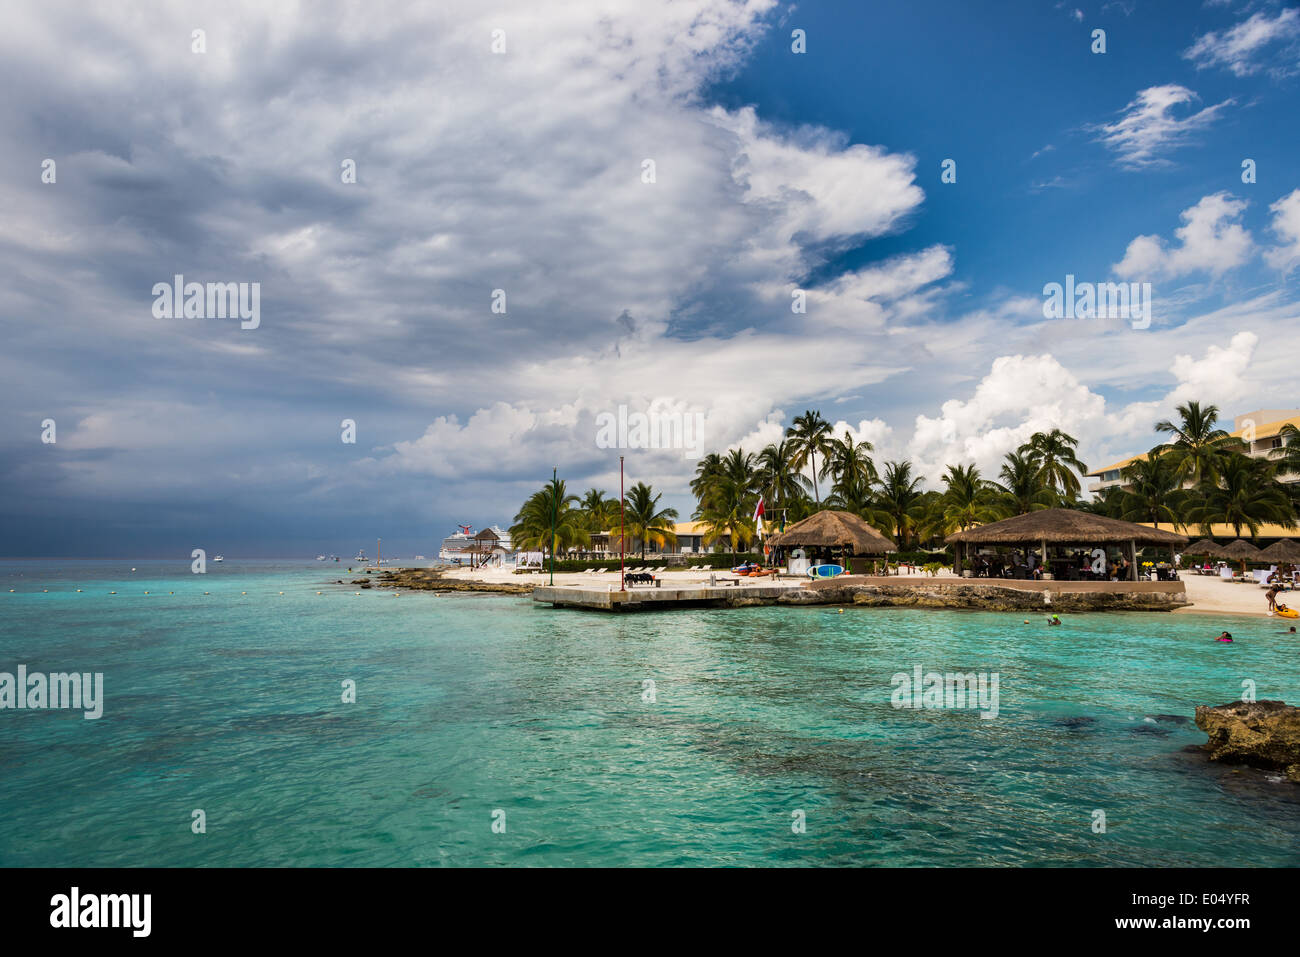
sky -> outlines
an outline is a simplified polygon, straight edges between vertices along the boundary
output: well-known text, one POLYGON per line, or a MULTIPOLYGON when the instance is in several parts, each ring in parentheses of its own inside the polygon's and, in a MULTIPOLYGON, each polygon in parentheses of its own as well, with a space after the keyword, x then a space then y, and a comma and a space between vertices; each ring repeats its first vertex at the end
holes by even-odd
POLYGON ((1083 461, 1100 466, 1154 445, 1153 424, 1190 399, 1216 403, 1226 414, 1298 406, 1295 336, 1300 318, 1300 7, 1273 1, 785 3, 761 0, 373 3, 24 3, 8 4, 0 44, 0 277, 0 557, 239 556, 348 555, 382 537, 387 555, 432 554, 457 523, 508 525, 522 500, 558 470, 571 491, 617 490, 621 453, 628 483, 647 481, 688 519, 690 478, 700 452, 766 446, 805 408, 875 446, 876 462, 908 458, 935 488, 947 464, 974 463, 993 478, 1002 456, 1038 430, 1059 427, 1078 437, 1083 461), (1149 324, 1118 316, 1047 318, 1047 287, 1077 282, 1151 284, 1149 324), (257 284, 256 319, 170 313, 160 299, 178 274, 188 282, 257 284), (621 410, 699 424, 689 447, 649 448, 633 434, 610 444, 600 431, 621 410))

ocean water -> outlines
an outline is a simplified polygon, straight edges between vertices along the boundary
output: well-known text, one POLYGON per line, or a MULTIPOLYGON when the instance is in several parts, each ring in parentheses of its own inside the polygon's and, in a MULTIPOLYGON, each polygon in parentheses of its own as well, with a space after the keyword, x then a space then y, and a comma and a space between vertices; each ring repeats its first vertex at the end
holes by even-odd
POLYGON ((1086 865, 1300 865, 1300 789, 1272 774, 1213 766, 1187 748, 1205 741, 1190 719, 1196 704, 1235 701, 1249 679, 1260 697, 1300 701, 1300 643, 1273 620, 1151 614, 1068 615, 1059 629, 1023 615, 902 609, 765 608, 608 615, 535 607, 526 597, 365 591, 328 583, 349 576, 343 563, 229 561, 192 576, 187 562, 0 562, 0 670, 103 672, 105 713, 95 721, 73 711, 0 710, 0 866, 683 865, 1086 865), (927 671, 998 673, 999 715, 986 721, 974 710, 896 710, 891 678, 918 665, 927 671), (206 812, 206 834, 190 830, 195 808, 206 812), (356 681, 356 703, 341 702, 344 680, 356 681), (1226 626, 1239 641, 1228 647, 1211 641, 1226 626), (1093 832, 1096 811, 1105 812, 1106 832, 1093 832))

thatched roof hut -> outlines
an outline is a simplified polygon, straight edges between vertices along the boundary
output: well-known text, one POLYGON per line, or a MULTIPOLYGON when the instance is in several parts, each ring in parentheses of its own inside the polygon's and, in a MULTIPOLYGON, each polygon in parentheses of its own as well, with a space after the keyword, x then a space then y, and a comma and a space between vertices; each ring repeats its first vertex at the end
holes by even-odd
POLYGON ((1220 549, 1220 555, 1225 558, 1249 561, 1256 561, 1261 560, 1262 552, 1252 544, 1242 539, 1238 539, 1220 549))
POLYGON ((1279 540, 1260 552, 1260 557, 1271 562, 1288 563, 1292 564, 1300 563, 1300 544, 1289 538, 1279 540))
POLYGON ((784 548, 797 547, 821 547, 844 548, 854 555, 879 554, 898 550, 895 544, 860 517, 850 512, 826 509, 818 512, 789 527, 785 532, 772 537, 769 542, 774 546, 784 548))
POLYGON ((1053 508, 1034 511, 952 534, 945 541, 952 543, 1036 545, 1045 542, 1051 544, 1109 544, 1128 543, 1184 546, 1189 540, 1180 534, 1077 510, 1053 508))
POLYGON ((1184 550, 1187 554, 1196 555, 1202 555, 1212 557, 1221 557, 1221 547, 1211 539, 1205 538, 1191 544, 1187 546, 1184 550))
MULTIPOLYGON (((1136 549, 1138 545, 1161 545, 1172 547, 1187 545, 1187 537, 1176 533, 1078 510, 1054 508, 1035 511, 951 534, 945 540, 954 546, 1011 545, 1037 549, 1046 565, 1049 544, 1094 547, 1105 545, 1127 545, 1130 565, 1129 574, 1133 581, 1137 579, 1136 549)), ((956 566, 960 568, 962 551, 958 548, 956 566)))

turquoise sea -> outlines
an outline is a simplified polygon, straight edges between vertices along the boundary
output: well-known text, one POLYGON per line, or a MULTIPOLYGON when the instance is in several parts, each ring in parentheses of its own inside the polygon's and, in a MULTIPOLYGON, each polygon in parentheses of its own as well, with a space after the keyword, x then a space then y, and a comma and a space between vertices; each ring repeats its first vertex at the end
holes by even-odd
POLYGON ((0 710, 0 866, 517 865, 941 865, 1300 865, 1300 789, 1271 774, 1213 766, 1187 748, 1205 739, 1190 721, 1195 704, 1237 700, 1245 678, 1257 683, 1257 697, 1300 701, 1300 641, 1270 620, 1151 614, 1068 615, 1060 629, 1010 614, 850 608, 754 608, 609 616, 533 605, 526 597, 365 591, 335 584, 347 565, 229 561, 192 576, 187 561, 0 561, 0 670, 103 672, 105 704, 99 721, 71 711, 0 710), (999 716, 985 721, 973 710, 899 710, 890 706, 893 674, 926 671, 999 673, 999 716), (356 681, 356 703, 342 703, 342 681, 356 681), (195 808, 206 812, 206 834, 190 830, 195 808), (1239 640, 1230 647, 1210 640, 1226 626, 1239 640), (1097 810, 1105 812, 1106 833, 1092 831, 1097 810))

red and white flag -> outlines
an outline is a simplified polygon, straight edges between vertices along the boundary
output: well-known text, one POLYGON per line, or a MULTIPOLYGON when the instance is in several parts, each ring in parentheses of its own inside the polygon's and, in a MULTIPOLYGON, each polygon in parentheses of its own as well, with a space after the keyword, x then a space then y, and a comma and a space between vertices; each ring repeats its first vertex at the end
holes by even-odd
POLYGON ((763 497, 760 494, 753 516, 753 520, 756 524, 757 534, 761 536, 763 532, 763 526, 762 519, 765 513, 765 505, 763 497))

